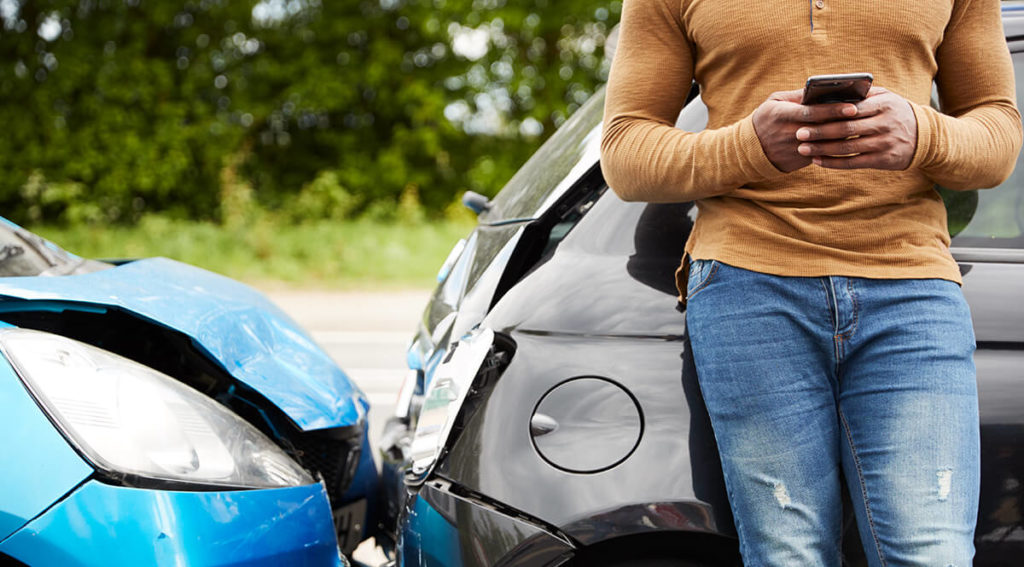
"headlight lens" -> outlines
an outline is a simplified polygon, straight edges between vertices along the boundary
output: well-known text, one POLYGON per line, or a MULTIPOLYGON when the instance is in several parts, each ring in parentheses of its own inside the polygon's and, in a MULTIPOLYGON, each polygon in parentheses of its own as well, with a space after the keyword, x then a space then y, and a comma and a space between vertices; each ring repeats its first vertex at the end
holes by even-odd
POLYGON ((302 485, 314 482, 310 475, 262 433, 215 401, 170 377, 128 359, 64 337, 25 329, 11 329, 0 332, 0 346, 36 399, 73 445, 100 470, 117 477, 132 476, 157 480, 229 487, 264 488, 302 485))
POLYGON ((446 443, 455 419, 476 376, 493 343, 494 333, 489 328, 475 331, 451 347, 454 351, 438 366, 426 391, 410 449, 412 465, 406 480, 413 484, 423 481, 438 459, 446 443))

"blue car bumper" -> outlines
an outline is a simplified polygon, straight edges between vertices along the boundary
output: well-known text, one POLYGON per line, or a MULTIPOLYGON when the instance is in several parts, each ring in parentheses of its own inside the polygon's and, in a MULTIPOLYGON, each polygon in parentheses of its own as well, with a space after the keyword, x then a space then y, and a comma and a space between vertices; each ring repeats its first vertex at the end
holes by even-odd
POLYGON ((0 466, 0 565, 12 558, 29 565, 91 566, 98 565, 342 565, 328 496, 322 484, 273 489, 191 492, 135 488, 106 484, 92 478, 96 471, 73 450, 40 409, 5 359, 0 355, 0 444, 4 448, 0 466))
POLYGON ((101 565, 345 565, 339 552, 326 493, 320 484, 278 489, 218 492, 176 492, 114 486, 88 480, 68 496, 0 543, 0 553, 30 565, 92 566, 101 565))

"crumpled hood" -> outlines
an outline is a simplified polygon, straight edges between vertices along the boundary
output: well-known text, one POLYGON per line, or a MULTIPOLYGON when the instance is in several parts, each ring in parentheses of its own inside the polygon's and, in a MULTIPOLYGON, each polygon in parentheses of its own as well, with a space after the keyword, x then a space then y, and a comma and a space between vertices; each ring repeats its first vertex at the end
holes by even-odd
POLYGON ((233 376, 270 400, 303 430, 310 430, 357 425, 364 418, 369 405, 364 395, 324 351, 289 317, 258 292, 236 281, 192 266, 164 258, 151 258, 88 274, 57 277, 22 277, 0 278, 0 300, 7 298, 35 301, 61 301, 121 308, 187 335, 233 376))

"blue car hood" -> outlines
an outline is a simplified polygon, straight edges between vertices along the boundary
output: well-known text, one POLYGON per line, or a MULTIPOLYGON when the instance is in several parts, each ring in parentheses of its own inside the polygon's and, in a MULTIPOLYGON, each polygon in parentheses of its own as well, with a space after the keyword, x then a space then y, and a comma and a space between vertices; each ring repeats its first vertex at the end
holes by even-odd
POLYGON ((254 389, 271 401, 304 431, 362 424, 369 405, 364 395, 338 366, 298 325, 260 293, 231 279, 165 258, 152 258, 82 275, 51 277, 18 277, 0 278, 0 299, 67 302, 117 308, 131 312, 187 335, 235 378, 254 389))

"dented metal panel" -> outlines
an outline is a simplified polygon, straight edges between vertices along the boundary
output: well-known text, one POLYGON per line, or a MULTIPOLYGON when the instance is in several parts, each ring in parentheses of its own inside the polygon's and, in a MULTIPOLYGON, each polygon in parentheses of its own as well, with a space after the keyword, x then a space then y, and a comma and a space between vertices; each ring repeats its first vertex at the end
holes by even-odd
POLYGON ((319 484, 268 490, 205 492, 158 491, 106 485, 96 481, 89 481, 1 544, 0 552, 32 565, 92 566, 121 565, 347 565, 338 551, 330 509, 324 488, 319 484))
POLYGON ((165 258, 155 258, 132 262, 102 271, 77 276, 0 278, 0 298, 12 300, 69 302, 120 308, 187 335, 216 362, 235 378, 256 390, 270 400, 303 430, 311 430, 350 426, 362 423, 369 405, 365 396, 323 350, 293 321, 256 290, 222 276, 165 258))

